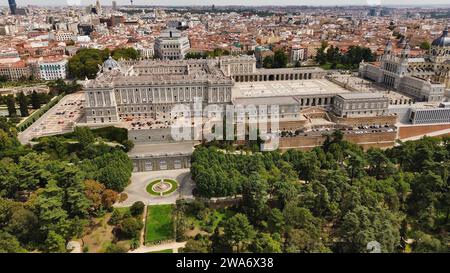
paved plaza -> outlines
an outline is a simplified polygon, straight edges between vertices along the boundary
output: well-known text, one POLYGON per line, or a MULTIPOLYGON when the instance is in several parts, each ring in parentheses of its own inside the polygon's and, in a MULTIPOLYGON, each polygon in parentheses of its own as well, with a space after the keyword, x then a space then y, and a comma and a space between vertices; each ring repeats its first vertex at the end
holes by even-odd
POLYGON ((29 143, 33 138, 52 135, 57 135, 73 131, 73 126, 81 119, 84 105, 84 92, 78 92, 76 93, 67 95, 64 97, 54 106, 23 132, 19 134, 19 141, 23 144, 29 143))
POLYGON ((188 198, 192 198, 192 191, 194 187, 194 182, 191 180, 190 169, 180 169, 176 170, 155 171, 145 172, 137 172, 132 174, 131 182, 124 191, 129 197, 123 202, 115 204, 115 207, 130 207, 134 202, 141 201, 146 205, 169 204, 174 204, 179 197, 188 198), (176 180, 179 184, 179 188, 173 193, 167 196, 151 196, 146 190, 147 185, 151 182, 157 179, 161 179, 167 178, 176 180))

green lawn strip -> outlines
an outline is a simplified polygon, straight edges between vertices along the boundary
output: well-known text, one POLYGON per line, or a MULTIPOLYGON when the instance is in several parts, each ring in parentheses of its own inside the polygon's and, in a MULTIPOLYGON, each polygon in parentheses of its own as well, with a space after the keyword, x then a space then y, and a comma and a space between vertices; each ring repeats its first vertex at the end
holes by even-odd
POLYGON ((173 253, 173 250, 171 249, 165 249, 163 250, 156 251, 146 252, 147 253, 173 253))
POLYGON ((148 206, 146 223, 145 230, 145 243, 150 243, 160 241, 174 239, 172 215, 173 205, 156 205, 154 206, 148 206))
MULTIPOLYGON (((171 184, 172 185, 171 189, 163 193, 163 195, 168 195, 172 193, 177 190, 178 186, 178 184, 175 180, 169 179, 164 179, 164 182, 167 182, 171 184)), ((153 180, 146 188, 147 192, 153 195, 155 195, 159 196, 160 194, 160 193, 153 191, 152 186, 160 182, 160 180, 153 180)))

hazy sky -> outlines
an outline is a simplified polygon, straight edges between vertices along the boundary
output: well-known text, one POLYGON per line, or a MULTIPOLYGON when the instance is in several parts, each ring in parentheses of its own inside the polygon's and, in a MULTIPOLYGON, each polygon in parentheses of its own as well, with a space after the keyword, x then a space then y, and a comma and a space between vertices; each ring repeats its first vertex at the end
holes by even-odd
MULTIPOLYGON (((375 4, 388 5, 419 5, 444 4, 449 5, 449 0, 394 0, 396 1, 388 0, 243 0, 166 0, 134 0, 134 5, 213 5, 211 4, 220 5, 300 5, 371 5, 375 4)), ((36 5, 62 5, 66 3, 80 3, 83 5, 94 4, 97 0, 15 0, 18 6, 31 4, 36 5)), ((131 2, 128 0, 115 0, 120 5, 127 5, 131 2)), ((111 5, 112 0, 100 0, 101 3, 105 5, 111 5)), ((1 0, 2 4, 0 5, 7 5, 7 0, 1 0)))

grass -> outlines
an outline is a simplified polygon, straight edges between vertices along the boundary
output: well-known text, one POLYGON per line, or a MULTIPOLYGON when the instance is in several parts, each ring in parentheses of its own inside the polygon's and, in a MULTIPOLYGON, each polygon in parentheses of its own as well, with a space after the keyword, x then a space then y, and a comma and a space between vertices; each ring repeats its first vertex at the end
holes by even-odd
POLYGON ((108 244, 112 241, 114 237, 112 233, 113 226, 108 225, 107 222, 109 220, 111 213, 107 213, 103 216, 95 219, 93 224, 88 230, 87 234, 83 236, 83 240, 85 244, 88 248, 90 253, 95 253, 104 252, 108 244))
POLYGON ((194 215, 190 213, 186 213, 186 217, 188 225, 192 227, 186 231, 186 236, 190 237, 194 237, 198 234, 212 234, 221 221, 225 220, 233 216, 236 213, 227 209, 209 209, 207 214, 206 212, 203 219, 199 219, 194 215))
POLYGON ((163 249, 165 250, 156 251, 146 252, 149 253, 173 253, 173 250, 171 249, 163 249))
POLYGON ((169 240, 174 238, 173 224, 172 217, 173 205, 155 205, 153 206, 148 206, 146 223, 145 230, 145 243, 151 243, 165 240, 169 240))
MULTIPOLYGON (((177 190, 178 186, 178 184, 175 180, 169 179, 164 179, 164 182, 170 183, 172 185, 171 189, 165 192, 163 192, 163 195, 168 195, 172 193, 177 190)), ((152 186, 160 182, 160 180, 153 180, 146 188, 147 192, 151 194, 151 195, 155 195, 159 196, 160 194, 160 193, 153 191, 152 186)))

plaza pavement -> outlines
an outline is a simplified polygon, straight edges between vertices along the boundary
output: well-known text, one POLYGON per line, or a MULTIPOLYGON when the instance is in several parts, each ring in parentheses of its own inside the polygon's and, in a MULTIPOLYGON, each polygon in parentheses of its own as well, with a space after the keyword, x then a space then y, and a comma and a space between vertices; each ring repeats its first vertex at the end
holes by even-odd
POLYGON ((191 178, 190 169, 180 169, 176 170, 155 171, 145 172, 134 172, 131 177, 131 182, 124 191, 129 197, 124 201, 113 205, 116 207, 130 207, 134 202, 141 201, 146 205, 169 204, 174 204, 179 197, 188 198, 192 198, 192 191, 194 187, 194 183, 191 178), (149 194, 146 190, 146 186, 151 182, 157 179, 160 179, 165 178, 175 179, 179 184, 178 190, 167 196, 154 196, 149 194))

